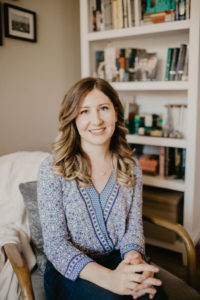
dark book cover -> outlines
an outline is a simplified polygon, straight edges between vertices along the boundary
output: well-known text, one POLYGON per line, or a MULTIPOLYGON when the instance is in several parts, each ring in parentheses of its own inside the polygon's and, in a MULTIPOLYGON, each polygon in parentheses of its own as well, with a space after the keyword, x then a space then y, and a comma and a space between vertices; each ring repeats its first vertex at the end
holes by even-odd
POLYGON ((181 45, 178 57, 176 71, 176 80, 182 80, 182 77, 184 72, 184 68, 186 55, 187 45, 185 44, 181 44, 181 45))
POLYGON ((172 58, 170 72, 170 81, 174 81, 176 77, 176 68, 178 57, 179 52, 180 48, 173 48, 172 58))
POLYGON ((170 79, 170 71, 172 58, 173 48, 168 48, 167 53, 166 67, 165 74, 165 81, 171 80, 170 79))

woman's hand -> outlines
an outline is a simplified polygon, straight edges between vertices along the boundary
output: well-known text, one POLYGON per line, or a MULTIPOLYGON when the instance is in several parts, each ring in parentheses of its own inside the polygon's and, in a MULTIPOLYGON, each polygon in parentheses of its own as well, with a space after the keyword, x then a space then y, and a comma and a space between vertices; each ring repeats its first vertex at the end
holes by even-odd
POLYGON ((151 295, 154 295, 156 291, 151 285, 160 285, 160 280, 148 276, 148 274, 153 274, 159 271, 157 267, 147 264, 137 255, 132 255, 125 258, 118 266, 115 270, 111 271, 108 284, 111 291, 117 294, 124 295, 131 295, 135 298, 139 295, 143 295, 147 293, 151 295))
MULTIPOLYGON (((153 299, 156 292, 156 289, 152 286, 155 285, 160 285, 163 283, 159 280, 154 278, 154 272, 150 271, 144 271, 143 274, 143 280, 134 291, 133 296, 134 299, 136 299, 141 296, 147 293, 149 293, 150 300, 151 299, 153 299), (152 289, 152 293, 151 291, 152 289)), ((132 250, 125 255, 125 259, 124 261, 128 264, 136 265, 139 264, 148 264, 142 259, 141 254, 134 250, 132 250)))

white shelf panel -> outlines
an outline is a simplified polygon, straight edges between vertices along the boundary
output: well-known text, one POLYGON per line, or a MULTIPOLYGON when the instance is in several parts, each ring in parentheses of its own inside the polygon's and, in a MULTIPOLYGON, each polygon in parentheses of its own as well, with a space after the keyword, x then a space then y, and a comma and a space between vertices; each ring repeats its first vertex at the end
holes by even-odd
POLYGON ((143 184, 150 186, 158 187, 163 188, 179 191, 180 191, 184 192, 185 188, 185 184, 184 180, 176 179, 167 178, 158 176, 153 176, 143 175, 143 184))
POLYGON ((116 89, 118 91, 169 91, 167 90, 174 91, 182 91, 186 90, 187 91, 189 86, 188 81, 149 81, 145 82, 112 82, 111 84, 115 90, 116 89))
POLYGON ((129 143, 155 146, 175 147, 178 148, 186 148, 187 146, 186 140, 184 139, 179 139, 167 138, 159 137, 141 136, 133 134, 129 134, 126 136, 128 143, 129 143))
POLYGON ((190 20, 182 20, 184 21, 165 22, 167 23, 151 24, 143 25, 130 28, 120 29, 110 30, 99 32, 94 32, 88 33, 88 41, 95 41, 109 39, 123 38, 133 36, 149 34, 154 34, 159 33, 176 31, 189 30, 190 26, 190 20))

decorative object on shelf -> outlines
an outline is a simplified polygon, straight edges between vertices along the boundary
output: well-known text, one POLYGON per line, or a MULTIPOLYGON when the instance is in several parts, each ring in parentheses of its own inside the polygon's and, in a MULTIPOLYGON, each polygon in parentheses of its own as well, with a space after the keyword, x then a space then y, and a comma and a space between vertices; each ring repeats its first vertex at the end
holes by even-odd
POLYGON ((31 42, 36 42, 36 13, 32 11, 16 6, 8 4, 9 3, 4 3, 4 10, 5 32, 5 36, 11 38, 18 39, 31 42))
POLYGON ((0 3, 0 47, 2 44, 2 20, 1 7, 1 1, 0 3))
POLYGON ((168 105, 165 105, 166 110, 167 110, 166 114, 166 118, 164 122, 164 128, 163 133, 164 137, 177 138, 184 138, 186 125, 186 120, 187 112, 186 114, 187 105, 185 104, 172 104, 168 105))
POLYGON ((135 80, 138 81, 147 81, 156 80, 156 76, 158 60, 157 55, 156 53, 142 53, 137 56, 135 60, 135 80))

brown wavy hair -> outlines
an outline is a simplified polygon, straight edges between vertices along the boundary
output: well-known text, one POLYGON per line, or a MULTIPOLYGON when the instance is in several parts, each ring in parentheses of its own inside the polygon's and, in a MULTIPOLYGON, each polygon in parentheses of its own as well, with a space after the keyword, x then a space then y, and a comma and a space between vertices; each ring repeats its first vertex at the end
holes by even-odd
POLYGON ((91 179, 91 164, 89 158, 82 148, 79 134, 75 124, 75 120, 79 112, 80 103, 93 89, 97 89, 105 94, 112 102, 117 113, 118 118, 113 136, 111 137, 110 150, 112 154, 113 164, 116 176, 116 179, 119 184, 126 187, 133 185, 134 179, 132 172, 135 163, 132 152, 126 140, 126 136, 127 130, 124 124, 124 116, 123 107, 117 93, 108 82, 102 79, 98 78, 87 77, 87 78, 82 79, 73 85, 66 94, 62 102, 59 114, 59 123, 60 121, 59 133, 52 145, 53 165, 53 173, 61 175, 66 181, 76 179, 80 186, 88 186, 91 179))

